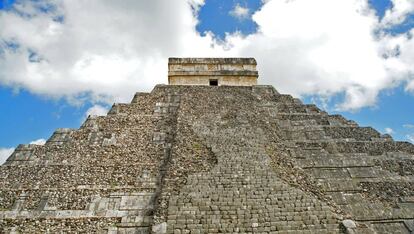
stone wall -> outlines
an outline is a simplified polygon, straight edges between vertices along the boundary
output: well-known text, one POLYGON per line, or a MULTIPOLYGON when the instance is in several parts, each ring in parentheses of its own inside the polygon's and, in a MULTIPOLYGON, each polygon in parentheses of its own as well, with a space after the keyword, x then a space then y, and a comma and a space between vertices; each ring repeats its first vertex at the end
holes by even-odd
POLYGON ((232 86, 251 86, 257 84, 258 73, 256 69, 256 61, 252 58, 170 58, 168 65, 168 81, 170 85, 209 85, 210 80, 217 80, 219 86, 223 85, 232 86))

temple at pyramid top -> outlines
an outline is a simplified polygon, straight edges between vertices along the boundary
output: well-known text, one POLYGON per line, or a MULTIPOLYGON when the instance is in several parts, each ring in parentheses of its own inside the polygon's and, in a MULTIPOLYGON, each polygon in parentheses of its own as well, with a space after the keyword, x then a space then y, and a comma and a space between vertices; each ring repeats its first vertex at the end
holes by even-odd
POLYGON ((220 86, 224 85, 231 86, 252 86, 257 84, 258 74, 256 67, 257 64, 255 58, 169 58, 168 69, 168 83, 171 85, 201 85, 220 86))

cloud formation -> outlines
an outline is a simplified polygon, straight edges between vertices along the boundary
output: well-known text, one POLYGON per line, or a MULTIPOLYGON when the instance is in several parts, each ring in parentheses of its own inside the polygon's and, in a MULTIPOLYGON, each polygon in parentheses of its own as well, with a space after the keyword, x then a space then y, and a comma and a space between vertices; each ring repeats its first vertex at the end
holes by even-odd
POLYGON ((41 138, 30 142, 29 144, 42 145, 44 145, 46 143, 46 139, 41 138))
POLYGON ((407 129, 414 129, 414 124, 404 124, 403 127, 407 129))
POLYGON ((341 94, 345 99, 336 106, 344 111, 375 105, 379 92, 406 83, 406 90, 414 92, 414 40, 412 36, 414 31, 394 36, 384 33, 385 29, 402 22, 413 9, 412 0, 393 0, 394 5, 381 21, 370 7, 367 0, 307 0, 285 1, 275 0, 265 1, 261 9, 253 13, 252 18, 258 26, 257 32, 249 35, 228 34, 224 41, 216 41, 211 32, 203 36, 196 31, 197 11, 203 4, 203 0, 139 1, 128 0, 121 2, 90 0, 81 5, 71 0, 51 1, 23 1, 16 5, 14 11, 0 12, 0 85, 27 89, 34 93, 58 98, 63 97, 73 100, 86 97, 95 102, 129 101, 136 91, 149 91, 156 83, 167 83, 167 57, 249 56, 257 58, 261 84, 273 84, 279 91, 296 95, 318 95, 326 99, 341 94))
POLYGON ((108 110, 108 109, 100 105, 95 105, 91 107, 86 111, 85 118, 85 120, 88 116, 92 115, 93 116, 105 116, 107 114, 108 110))
POLYGON ((167 57, 172 56, 182 56, 197 48, 197 55, 209 56, 212 50, 210 46, 211 36, 202 37, 195 31, 196 19, 193 12, 201 5, 195 1, 184 1, 180 0, 143 2, 130 0, 121 2, 91 0, 81 4, 68 0, 61 1, 19 1, 13 11, 0 11, 0 83, 12 87, 21 87, 29 90, 33 93, 55 97, 66 97, 75 99, 87 95, 97 101, 129 101, 135 91, 151 89, 156 83, 165 83, 167 72, 167 57))
POLYGON ((410 0, 391 0, 392 5, 393 5, 391 9, 386 10, 384 17, 382 20, 382 24, 386 26, 391 26, 397 24, 403 23, 406 19, 408 15, 413 14, 414 8, 414 1, 410 0))
POLYGON ((229 13, 232 16, 240 20, 246 19, 249 15, 249 8, 245 7, 242 7, 238 2, 234 7, 229 13))
POLYGON ((391 128, 387 127, 383 130, 385 130, 385 133, 389 134, 393 134, 394 132, 395 131, 391 128))
POLYGON ((0 148, 0 165, 2 165, 13 152, 14 150, 14 148, 0 148))
POLYGON ((407 134, 406 137, 410 142, 414 144, 414 134, 407 134))
POLYGON ((414 48, 408 46, 413 40, 404 35, 397 39, 390 36, 374 34, 379 29, 380 24, 377 17, 366 1, 332 1, 324 0, 306 1, 302 0, 292 1, 280 1, 274 0, 266 3, 261 10, 254 14, 253 18, 259 27, 258 33, 246 37, 238 36, 229 39, 235 41, 241 54, 250 54, 257 57, 262 82, 274 84, 280 91, 301 95, 317 94, 324 97, 328 97, 339 94, 344 94, 344 101, 337 106, 339 109, 352 110, 367 106, 375 105, 378 94, 381 90, 393 87, 408 78, 409 68, 413 61, 410 55, 414 48), (399 48, 399 53, 394 52, 399 48))

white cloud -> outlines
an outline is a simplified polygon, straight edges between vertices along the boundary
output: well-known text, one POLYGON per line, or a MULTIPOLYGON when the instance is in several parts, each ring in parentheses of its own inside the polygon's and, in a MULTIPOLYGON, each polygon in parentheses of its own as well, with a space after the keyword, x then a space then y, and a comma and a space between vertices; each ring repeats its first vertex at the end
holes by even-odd
POLYGON ((238 2, 234 7, 229 13, 229 14, 238 19, 241 20, 248 18, 249 14, 249 8, 245 7, 242 7, 238 2))
POLYGON ((93 101, 121 102, 128 101, 136 91, 153 89, 154 84, 167 82, 167 58, 171 56, 183 56, 196 49, 195 56, 209 56, 215 50, 211 48, 212 40, 210 34, 202 38, 195 30, 196 20, 192 9, 196 9, 203 2, 192 0, 150 1, 146 2, 129 0, 121 2, 92 0, 80 5, 74 1, 65 0, 61 1, 42 1, 56 4, 56 10, 46 13, 33 7, 38 3, 34 1, 24 1, 17 6, 22 13, 31 14, 30 18, 11 12, 0 11, 0 49, 4 50, 0 57, 0 83, 4 85, 26 88, 34 93, 49 96, 75 98, 88 93, 93 101), (36 52, 37 62, 30 62, 29 58, 32 52, 36 52), (18 48, 9 49, 5 42, 19 44, 18 48), (53 21, 59 15, 63 16, 63 23, 53 21))
POLYGON ((406 137, 411 143, 414 143, 414 134, 407 134, 406 137))
POLYGON ((414 9, 414 1, 412 0, 391 0, 393 6, 385 12, 384 18, 382 19, 382 23, 387 26, 403 23, 408 15, 413 13, 414 9))
POLYGON ((108 109, 100 105, 95 105, 93 106, 87 110, 85 114, 85 118, 86 118, 90 115, 95 116, 105 116, 107 114, 108 110, 108 109))
POLYGON ((388 127, 384 129, 385 131, 385 133, 389 134, 393 134, 394 132, 395 131, 391 128, 388 127))
POLYGON ((46 142, 46 140, 42 138, 35 140, 30 142, 29 144, 42 145, 44 145, 46 142))
MULTIPOLYGON (((327 0, 265 1, 261 9, 254 13, 252 18, 258 24, 258 32, 247 36, 236 33, 227 36, 225 43, 217 42, 210 32, 203 37, 196 31, 197 11, 204 2, 200 0, 174 0, 168 1, 156 0, 144 2, 131 0, 121 2, 90 0, 81 5, 73 1, 64 0, 51 3, 57 4, 56 10, 47 12, 36 10, 37 1, 29 1, 18 5, 20 11, 30 14, 31 18, 10 12, 0 12, 0 51, 0 84, 28 89, 33 93, 55 97, 64 97, 75 101, 86 95, 92 102, 103 101, 108 103, 129 101, 136 91, 151 89, 156 83, 167 83, 167 57, 249 56, 258 59, 259 83, 274 85, 279 91, 296 95, 318 95, 327 100, 334 95, 343 94, 346 99, 336 107, 349 110, 375 105, 379 92, 405 82, 407 91, 414 90, 414 38, 407 34, 393 36, 373 33, 385 27, 385 19, 381 23, 366 0, 327 0), (63 24, 55 20, 59 15, 63 16, 63 24), (10 48, 10 43, 20 44, 18 48, 10 48)), ((411 8, 404 5, 403 1, 394 0, 394 9, 385 17, 390 22, 396 22, 391 15, 407 15, 411 8)))
POLYGON ((404 124, 403 126, 404 128, 408 128, 409 129, 414 128, 414 124, 404 124))
POLYGON ((2 165, 13 152, 14 150, 14 148, 0 148, 0 165, 2 165))
POLYGON ((376 104, 377 96, 381 90, 394 87, 405 80, 410 79, 410 70, 414 61, 411 57, 414 52, 414 47, 409 46, 414 40, 405 35, 398 39, 390 36, 374 35, 380 25, 377 17, 366 1, 339 1, 321 0, 307 1, 303 0, 289 1, 277 1, 273 0, 266 3, 261 9, 252 16, 259 26, 259 33, 245 37, 233 36, 229 40, 234 41, 235 49, 239 50, 239 54, 255 56, 258 60, 259 71, 262 83, 274 84, 280 91, 300 95, 315 94, 325 97, 330 97, 336 94, 344 93, 345 100, 336 107, 339 109, 352 110, 367 106, 372 106, 376 104), (394 51, 399 48, 398 54, 394 51))

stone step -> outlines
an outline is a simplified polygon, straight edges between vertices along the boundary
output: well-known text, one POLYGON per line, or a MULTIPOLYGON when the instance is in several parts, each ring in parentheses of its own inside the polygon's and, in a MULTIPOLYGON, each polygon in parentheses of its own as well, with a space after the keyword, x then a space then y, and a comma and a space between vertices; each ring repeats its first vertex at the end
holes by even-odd
MULTIPOLYGON (((286 134, 286 138, 292 140, 303 140, 310 139, 308 140, 340 139, 352 139, 355 141, 369 141, 376 138, 378 139, 383 138, 381 134, 372 128, 368 127, 355 127, 349 126, 345 127, 335 126, 308 125, 307 125, 305 126, 291 126, 288 130, 284 130, 284 134, 286 134)), ((390 138, 386 137, 387 141, 390 138)))
POLYGON ((71 141, 72 137, 71 136, 75 130, 76 129, 64 128, 58 128, 47 141, 45 145, 62 145, 67 143, 71 141))
POLYGON ((34 218, 30 219, 16 219, 12 220, 8 219, 3 220, 4 233, 43 233, 47 232, 54 233, 70 232, 75 233, 87 233, 106 232, 110 226, 113 226, 120 221, 118 218, 96 218, 90 217, 88 218, 80 218, 72 219, 74 218, 64 219, 46 219, 42 218, 38 219, 34 218))
POLYGON ((409 143, 405 144, 405 142, 383 141, 360 141, 351 139, 345 140, 335 140, 304 140, 296 141, 295 144, 297 149, 307 150, 308 149, 325 149, 327 152, 335 154, 336 153, 346 154, 357 153, 366 153, 369 155, 382 155, 388 152, 404 152, 412 154, 414 151, 414 145, 409 143))
POLYGON ((142 92, 136 92, 132 100, 131 99, 131 103, 137 103, 142 100, 145 101, 145 99, 146 99, 151 95, 150 93, 142 92))
POLYGON ((38 148, 42 147, 42 146, 30 144, 19 144, 12 154, 10 155, 4 164, 5 165, 12 165, 13 162, 20 162, 31 161, 35 159, 33 156, 33 153, 36 148, 38 148))

